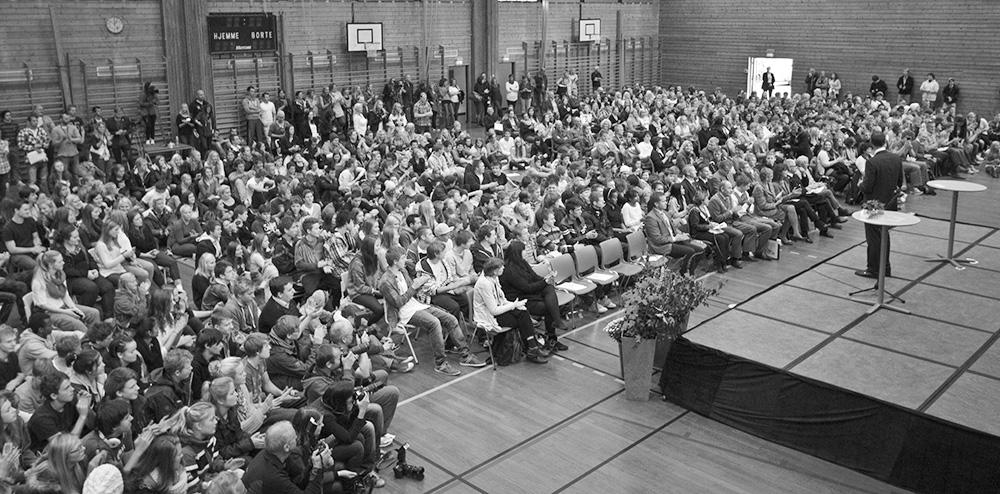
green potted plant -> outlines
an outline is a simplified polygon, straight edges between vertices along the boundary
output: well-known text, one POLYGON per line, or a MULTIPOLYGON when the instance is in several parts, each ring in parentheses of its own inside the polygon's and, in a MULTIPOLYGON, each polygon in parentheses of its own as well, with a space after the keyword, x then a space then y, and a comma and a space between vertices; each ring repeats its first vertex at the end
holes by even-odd
POLYGON ((707 288, 702 281, 671 271, 666 265, 644 271, 632 286, 622 295, 621 317, 609 323, 605 329, 609 336, 619 342, 623 377, 625 381, 627 399, 645 401, 648 397, 655 354, 661 354, 664 359, 672 341, 685 331, 690 312, 699 306, 705 304, 710 297, 718 293, 721 284, 716 288, 707 288))

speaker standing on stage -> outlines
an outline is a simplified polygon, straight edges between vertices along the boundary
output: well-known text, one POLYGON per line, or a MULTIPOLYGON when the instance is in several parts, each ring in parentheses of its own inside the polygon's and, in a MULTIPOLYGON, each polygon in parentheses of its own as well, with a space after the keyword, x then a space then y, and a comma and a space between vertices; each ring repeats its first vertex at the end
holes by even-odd
MULTIPOLYGON (((861 187, 864 201, 876 200, 884 204, 884 210, 895 212, 898 208, 897 197, 903 182, 902 162, 899 156, 886 150, 886 139, 883 132, 872 133, 871 140, 872 145, 875 149, 872 156, 867 162, 861 187)), ((865 224, 865 232, 867 245, 867 269, 855 272, 860 276, 872 278, 877 278, 878 274, 881 243, 880 226, 865 224)), ((886 277, 892 273, 887 255, 886 260, 886 277)))

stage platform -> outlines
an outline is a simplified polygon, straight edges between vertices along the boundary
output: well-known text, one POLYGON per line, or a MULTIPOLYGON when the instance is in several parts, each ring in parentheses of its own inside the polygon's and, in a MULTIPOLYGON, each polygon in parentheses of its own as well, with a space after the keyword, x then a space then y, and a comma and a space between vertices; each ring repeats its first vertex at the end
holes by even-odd
MULTIPOLYGON (((685 374, 667 379, 664 391, 678 403, 754 434, 847 465, 893 483, 921 490, 930 483, 899 472, 920 468, 913 455, 915 435, 936 436, 922 445, 927 460, 950 464, 949 455, 966 448, 982 447, 995 456, 1000 449, 1000 270, 1000 232, 993 206, 1000 197, 1000 181, 978 177, 972 179, 992 188, 985 193, 961 196, 955 247, 956 254, 980 261, 960 271, 945 263, 925 262, 947 252, 950 194, 912 197, 904 207, 922 218, 920 224, 893 230, 891 248, 892 278, 887 278, 887 289, 905 299, 891 303, 913 312, 909 315, 883 310, 867 315, 870 304, 851 299, 848 293, 874 286, 874 281, 853 274, 865 266, 866 251, 862 225, 851 220, 833 242, 848 241, 839 252, 816 253, 812 246, 787 248, 774 270, 787 275, 760 273, 756 267, 708 277, 728 280, 719 299, 730 302, 723 311, 706 311, 671 354, 679 364, 666 370, 685 374), (847 402, 842 431, 883 427, 884 436, 872 435, 888 445, 866 444, 852 456, 849 448, 827 448, 821 441, 791 433, 805 420, 838 419, 836 400, 847 402), (896 430, 884 422, 889 417, 907 423, 896 430), (936 450, 937 436, 947 437, 948 447, 936 450), (817 401, 806 406, 791 402, 793 397, 817 401), (865 425, 857 416, 873 419, 865 425)), ((836 429, 812 431, 803 426, 801 433, 822 436, 836 429)), ((874 302, 874 290, 863 295, 874 302)), ((856 440, 846 434, 834 440, 856 440)), ((970 473, 954 471, 957 479, 970 473)))

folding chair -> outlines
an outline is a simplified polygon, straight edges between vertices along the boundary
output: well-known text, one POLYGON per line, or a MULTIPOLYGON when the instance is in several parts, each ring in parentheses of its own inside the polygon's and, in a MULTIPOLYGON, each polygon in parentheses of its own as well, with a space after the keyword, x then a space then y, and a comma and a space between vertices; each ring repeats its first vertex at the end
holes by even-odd
MULTIPOLYGON (((555 290, 557 296, 558 304, 561 307, 565 306, 571 303, 576 299, 576 295, 565 290, 560 289, 556 287, 555 290)), ((532 267, 533 270, 538 276, 543 278, 549 275, 552 271, 550 267, 547 263, 540 263, 532 267)))
MULTIPOLYGON (((394 333, 403 335, 412 357, 415 365, 419 364, 418 358, 411 341, 410 333, 411 329, 414 333, 413 339, 416 339, 419 332, 419 328, 413 325, 397 322, 396 326, 390 331, 390 335, 394 333)), ((385 314, 388 314, 388 309, 384 300, 383 302, 383 310, 385 314)))
POLYGON ((640 230, 632 233, 628 234, 626 238, 628 246, 628 261, 633 262, 639 261, 646 267, 658 267, 666 264, 667 260, 664 256, 656 254, 647 255, 648 247, 644 232, 640 230))
POLYGON ((612 271, 599 268, 599 262, 598 253, 595 247, 587 245, 579 245, 573 250, 576 257, 577 272, 579 276, 596 284, 602 286, 612 285, 619 277, 619 273, 612 271))
POLYGON ((470 338, 474 341, 480 330, 484 332, 485 338, 483 346, 488 349, 491 364, 494 371, 498 370, 492 349, 494 338, 497 335, 510 332, 512 328, 508 327, 502 327, 498 330, 491 330, 479 324, 475 319, 475 294, 473 290, 472 295, 472 302, 469 306, 468 320, 474 327, 473 332, 470 338))
MULTIPOLYGON (((583 279, 578 277, 574 260, 570 254, 563 254, 550 261, 551 268, 555 273, 555 287, 560 290, 566 291, 571 293, 578 297, 590 294, 597 288, 596 284, 589 280, 583 279)), ((574 305, 566 316, 570 317, 581 312, 574 305)))
POLYGON ((619 284, 619 289, 623 288, 631 278, 639 274, 643 271, 643 267, 638 264, 625 261, 621 241, 616 238, 611 238, 599 244, 601 255, 602 268, 619 274, 622 278, 619 284))

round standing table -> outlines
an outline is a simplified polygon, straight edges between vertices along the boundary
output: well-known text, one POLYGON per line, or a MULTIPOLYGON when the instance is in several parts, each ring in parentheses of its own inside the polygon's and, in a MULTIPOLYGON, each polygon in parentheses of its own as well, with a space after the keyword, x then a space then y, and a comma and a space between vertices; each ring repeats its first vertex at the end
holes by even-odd
POLYGON ((947 191, 952 192, 952 203, 950 220, 949 233, 947 256, 940 256, 937 258, 925 260, 928 262, 946 262, 951 264, 958 270, 963 270, 966 268, 961 264, 977 264, 976 260, 969 258, 956 258, 953 253, 959 192, 980 192, 984 191, 988 188, 983 185, 966 181, 954 180, 929 180, 926 185, 938 190, 947 191))
MULTIPOLYGON (((881 245, 879 259, 879 268, 876 288, 877 294, 877 300, 866 313, 870 315, 879 309, 884 308, 907 314, 910 314, 908 310, 890 305, 885 302, 885 278, 888 253, 888 234, 890 228, 916 225, 921 220, 914 215, 893 211, 884 211, 878 215, 871 218, 866 210, 860 210, 852 213, 853 218, 866 224, 879 226, 881 231, 881 245)), ((853 300, 867 303, 869 300, 853 298, 853 300)))

